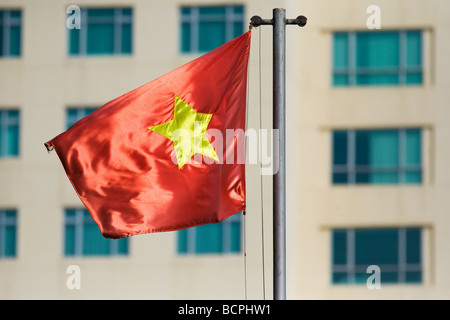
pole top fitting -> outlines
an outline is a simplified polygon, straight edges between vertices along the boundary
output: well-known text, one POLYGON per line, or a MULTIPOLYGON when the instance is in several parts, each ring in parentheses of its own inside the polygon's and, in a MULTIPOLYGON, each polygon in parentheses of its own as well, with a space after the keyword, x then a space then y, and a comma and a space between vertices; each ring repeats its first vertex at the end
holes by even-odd
POLYGON ((252 16, 250 20, 250 24, 255 27, 256 27, 260 26, 262 22, 262 18, 259 16, 252 16))
POLYGON ((296 24, 301 27, 304 27, 305 26, 307 22, 307 18, 305 16, 301 15, 299 16, 295 19, 296 24))
POLYGON ((250 20, 250 25, 253 27, 257 27, 261 25, 267 25, 272 24, 272 20, 270 19, 263 19, 259 16, 255 15, 250 20))
MULTIPOLYGON (((263 19, 259 16, 255 15, 250 20, 250 27, 258 27, 261 25, 273 25, 273 19, 263 19)), ((301 15, 294 19, 285 19, 285 24, 296 24, 301 27, 305 26, 307 22, 307 18, 305 16, 301 15)))

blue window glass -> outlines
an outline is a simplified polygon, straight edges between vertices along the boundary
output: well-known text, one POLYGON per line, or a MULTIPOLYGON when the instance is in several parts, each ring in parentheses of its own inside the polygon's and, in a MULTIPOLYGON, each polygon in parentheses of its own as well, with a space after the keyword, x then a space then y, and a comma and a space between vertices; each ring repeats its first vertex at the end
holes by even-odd
POLYGON ((120 55, 132 53, 132 8, 81 8, 81 25, 80 29, 69 29, 69 47, 68 49, 69 55, 120 55))
POLYGON ((0 110, 0 158, 11 157, 15 157, 19 155, 19 138, 20 114, 18 110, 0 110))
POLYGON ((409 228, 407 229, 406 230, 406 262, 408 263, 417 264, 421 262, 421 251, 416 249, 421 247, 421 229, 417 228, 409 228))
POLYGON ((17 214, 16 210, 4 209, 0 209, 0 259, 5 258, 11 258, 16 256, 17 247, 17 214))
POLYGON ((220 223, 208 224, 177 231, 177 250, 179 254, 210 254, 233 253, 239 253, 241 250, 241 215, 236 214, 221 222, 220 223))
POLYGON ((407 37, 407 47, 406 66, 411 70, 406 73, 406 84, 422 84, 422 74, 421 70, 422 62, 422 36, 420 32, 408 32, 407 37))
POLYGON ((96 110, 98 109, 95 107, 72 107, 67 109, 66 114, 66 126, 67 130, 69 128, 75 123, 82 118, 90 114, 96 110))
POLYGON ((387 85, 418 85, 422 84, 422 32, 418 30, 409 30, 407 31, 390 31, 336 32, 333 36, 333 86, 387 85))
POLYGON ((355 255, 354 259, 356 264, 370 265, 393 264, 397 263, 398 257, 398 229, 369 229, 367 230, 355 230, 355 241, 354 245, 355 255))
POLYGON ((348 44, 348 33, 336 33, 334 36, 334 46, 333 65, 335 71, 333 75, 333 83, 336 85, 348 85, 348 67, 349 63, 348 44))
POLYGON ((337 130, 333 132, 333 161, 332 180, 334 184, 352 184, 356 183, 377 184, 420 184, 422 181, 422 165, 421 154, 422 150, 421 133, 421 129, 393 129, 389 130, 337 130))
POLYGON ((66 256, 100 256, 123 255, 128 255, 128 238, 116 239, 108 239, 103 237, 98 227, 86 209, 80 209, 66 209, 65 214, 65 245, 64 252, 66 256))
POLYGON ((222 236, 223 231, 220 224, 208 224, 206 225, 199 226, 197 231, 195 235, 195 249, 196 253, 220 253, 222 250, 222 242, 223 234, 222 236))
POLYGON ((332 230, 332 279, 333 283, 366 283, 367 280, 371 273, 367 273, 367 268, 372 265, 377 265, 380 269, 381 283, 422 283, 422 251, 421 247, 422 239, 422 232, 421 228, 411 227, 413 228, 386 228, 364 229, 338 229, 332 230))
POLYGON ((181 7, 180 10, 181 19, 180 42, 181 52, 188 53, 207 52, 242 34, 244 30, 244 11, 243 6, 237 5, 238 6, 229 5, 227 6, 203 6, 181 7))
MULTIPOLYGON (((404 159, 406 167, 415 168, 420 168, 422 161, 421 151, 422 153, 421 144, 421 132, 417 130, 409 129, 405 131, 405 150, 404 159)), ((422 178, 422 174, 420 170, 411 169, 405 172, 405 183, 416 183, 421 182, 422 178)))
POLYGON ((22 36, 21 25, 22 24, 21 11, 17 10, 0 10, 0 57, 15 57, 21 55, 21 40, 22 36))
POLYGON ((80 45, 81 40, 80 39, 80 29, 70 29, 69 34, 69 55, 78 55, 80 54, 82 45, 80 45))
POLYGON ((332 239, 334 251, 333 249, 333 263, 334 265, 341 264, 345 264, 347 260, 347 234, 346 230, 335 230, 332 234, 333 239, 332 239))
POLYGON ((225 23, 217 23, 213 21, 203 21, 199 23, 198 40, 199 38, 198 49, 199 52, 206 52, 210 50, 218 47, 226 42, 225 33, 225 23))

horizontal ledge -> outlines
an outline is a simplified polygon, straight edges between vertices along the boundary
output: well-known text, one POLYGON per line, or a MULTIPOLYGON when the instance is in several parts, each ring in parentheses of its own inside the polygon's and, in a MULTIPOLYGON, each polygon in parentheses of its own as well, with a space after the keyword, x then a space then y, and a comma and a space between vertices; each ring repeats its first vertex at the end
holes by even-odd
POLYGON ((382 25, 380 29, 370 29, 365 26, 355 26, 341 27, 343 26, 335 27, 323 27, 319 29, 322 33, 346 32, 362 32, 395 31, 403 31, 418 30, 433 31, 435 26, 429 25, 413 25, 409 26, 397 25, 384 26, 382 25))
POLYGON ((361 223, 355 223, 353 222, 348 224, 340 222, 335 224, 332 223, 322 224, 319 225, 319 230, 324 231, 335 229, 365 229, 388 228, 407 228, 418 227, 428 229, 432 229, 434 225, 430 222, 402 222, 394 223, 396 222, 382 223, 371 223, 367 222, 361 223))
POLYGON ((346 125, 342 124, 338 125, 323 125, 319 126, 319 131, 345 130, 365 130, 388 129, 404 129, 421 128, 430 130, 434 128, 434 125, 430 123, 416 123, 404 124, 398 123, 390 124, 383 123, 379 124, 360 124, 354 125, 356 124, 346 125))

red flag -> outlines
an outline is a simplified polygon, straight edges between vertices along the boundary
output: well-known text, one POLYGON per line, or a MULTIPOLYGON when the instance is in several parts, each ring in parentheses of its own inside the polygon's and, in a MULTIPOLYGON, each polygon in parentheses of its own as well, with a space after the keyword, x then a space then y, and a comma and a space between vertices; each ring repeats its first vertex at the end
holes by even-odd
POLYGON ((109 102, 88 116, 80 120, 67 130, 45 144, 48 150, 55 150, 75 190, 106 238, 119 238, 146 233, 176 230, 203 224, 219 222, 238 212, 245 210, 245 164, 236 157, 244 146, 235 138, 227 140, 227 134, 245 130, 247 72, 250 38, 250 31, 202 56, 140 87, 109 102))

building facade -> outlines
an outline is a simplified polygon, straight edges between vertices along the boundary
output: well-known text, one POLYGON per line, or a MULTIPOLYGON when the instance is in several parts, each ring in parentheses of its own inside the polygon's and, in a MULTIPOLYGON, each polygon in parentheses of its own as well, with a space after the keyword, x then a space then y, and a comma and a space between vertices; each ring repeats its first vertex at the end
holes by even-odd
MULTIPOLYGON (((127 1, 111 0, 86 1, 1 0, 0 9, 0 299, 272 299, 272 200, 270 160, 260 165, 250 160, 247 166, 247 215, 237 214, 221 223, 172 232, 141 235, 119 240, 104 239, 74 191, 55 152, 46 152, 44 143, 107 102, 170 71, 248 30, 249 19, 254 15, 271 18, 273 8, 285 8, 288 19, 304 14, 308 19, 307 27, 286 26, 287 210, 287 299, 446 299, 450 297, 450 255, 445 245, 450 241, 447 192, 450 188, 450 175, 446 166, 449 156, 446 140, 450 136, 447 104, 450 64, 446 59, 450 6, 445 0, 313 1, 250 0, 226 2, 214 0, 127 1)), ((261 128, 270 132, 272 100, 272 31, 270 25, 253 28, 249 67, 248 128, 257 131, 261 128)))

